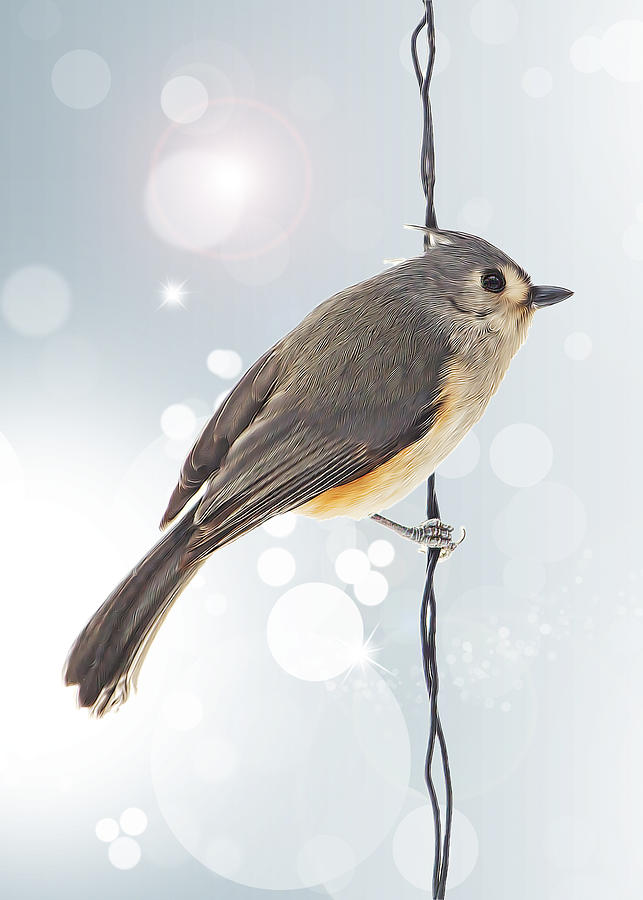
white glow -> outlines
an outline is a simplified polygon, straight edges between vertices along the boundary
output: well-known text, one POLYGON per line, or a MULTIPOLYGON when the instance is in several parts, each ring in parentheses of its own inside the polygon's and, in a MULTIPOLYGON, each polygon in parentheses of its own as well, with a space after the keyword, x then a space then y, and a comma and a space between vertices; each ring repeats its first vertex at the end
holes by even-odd
POLYGON ((359 610, 351 598, 338 588, 322 583, 307 583, 293 588, 281 596, 273 608, 268 619, 267 634, 269 648, 279 665, 290 674, 303 680, 320 681, 335 677, 353 666, 360 656, 363 645, 363 623, 359 610))
POLYGON ((110 843, 118 837, 119 833, 119 826, 115 819, 109 818, 105 818, 100 820, 96 823, 95 830, 96 835, 99 840, 106 843, 110 843))
POLYGON ((593 35, 584 35, 574 41, 570 49, 570 58, 573 66, 580 72, 587 74, 600 70, 601 66, 601 39, 593 35))
POLYGON ((368 557, 363 551, 353 548, 349 548, 338 554, 335 563, 335 570, 339 579, 350 584, 354 584, 363 579, 368 573, 370 569, 370 565, 368 557))
POLYGON ((214 247, 226 239, 236 229, 242 214, 250 183, 250 169, 242 162, 218 157, 213 153, 201 150, 182 150, 164 158, 151 171, 146 188, 145 209, 150 224, 158 236, 167 242, 187 249, 199 251, 214 247))
POLYGON ((141 859, 141 850, 137 841, 130 837, 119 837, 110 844, 108 852, 108 856, 111 863, 116 869, 126 870, 134 868, 141 859))
POLYGON ((95 52, 84 49, 77 49, 68 52, 58 59, 52 70, 51 82, 54 93, 61 102, 74 109, 88 109, 97 105, 107 96, 111 85, 111 72, 105 60, 95 52))
POLYGON ((121 828, 125 833, 131 836, 136 836, 141 834, 146 830, 148 822, 147 816, 141 809, 134 807, 130 807, 123 811, 119 819, 121 828))
POLYGON ((592 351, 592 341, 589 335, 584 332, 573 332, 566 337, 564 344, 565 353, 571 359, 577 361, 582 361, 588 358, 592 351))
POLYGON ((243 364, 240 356, 236 351, 227 349, 215 349, 209 353, 206 364, 208 369, 214 374, 221 378, 228 379, 236 378, 241 373, 243 364))
POLYGON ((601 63, 606 72, 615 79, 622 82, 643 82, 643 21, 637 19, 620 21, 608 28, 603 37, 601 44, 601 63))
POLYGON ((58 272, 44 265, 34 264, 16 270, 5 281, 2 292, 2 310, 7 323, 20 334, 31 337, 38 337, 50 334, 60 328, 69 316, 71 307, 70 290, 66 281, 58 272))
POLYGON ((536 426, 525 423, 517 423, 505 427, 493 439, 490 449, 490 460, 492 469, 499 479, 513 487, 524 487, 533 486, 544 478, 551 468, 553 460, 553 448, 551 442, 545 433, 536 426))
POLYGON ((537 99, 542 98, 551 92, 553 85, 553 79, 551 73, 546 69, 542 67, 534 67, 525 71, 522 78, 522 87, 526 94, 531 97, 537 99))
POLYGON ((164 86, 161 95, 161 106, 166 116, 171 120, 180 124, 186 124, 194 122, 201 118, 207 109, 209 100, 207 91, 201 80, 189 75, 180 75, 170 79, 164 86))
POLYGON ((257 569, 259 576, 264 583, 273 586, 281 586, 292 580, 295 574, 296 568, 295 560, 291 553, 283 548, 275 547, 266 550, 260 554, 257 564, 257 569))
POLYGON ((395 550, 392 544, 388 541, 384 539, 377 539, 370 544, 368 548, 368 557, 371 563, 379 567, 385 567, 391 564, 395 557, 395 550))
POLYGON ((163 411, 160 422, 163 433, 172 440, 184 440, 194 434, 197 422, 196 417, 192 409, 185 404, 172 404, 163 411))
POLYGON ((178 306, 185 309, 183 300, 189 292, 184 290, 187 281, 179 282, 170 281, 168 278, 161 286, 162 301, 161 306, 178 306))
POLYGON ((354 588, 355 595, 357 600, 364 605, 369 606, 378 605, 383 602, 388 593, 388 582, 386 578, 382 573, 375 571, 370 571, 361 579, 355 583, 354 588))

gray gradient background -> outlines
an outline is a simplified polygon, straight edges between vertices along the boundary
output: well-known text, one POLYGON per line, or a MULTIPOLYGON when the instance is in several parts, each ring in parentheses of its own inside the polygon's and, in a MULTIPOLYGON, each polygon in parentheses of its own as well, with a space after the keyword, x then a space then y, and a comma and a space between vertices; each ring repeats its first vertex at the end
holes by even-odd
MULTIPOLYGON (((268 612, 283 589, 263 585, 256 574, 256 555, 268 545, 287 546, 298 562, 295 580, 337 583, 332 554, 386 536, 373 523, 321 525, 302 521, 288 539, 255 534, 210 562, 205 590, 226 589, 230 611, 218 620, 204 613, 202 596, 192 591, 169 618, 147 662, 138 696, 122 713, 102 723, 86 722, 60 684, 60 668, 74 633, 152 539, 180 462, 164 454, 159 417, 171 403, 189 402, 201 417, 229 384, 209 373, 204 361, 213 347, 235 348, 246 365, 324 297, 381 269, 383 258, 417 254, 420 236, 401 229, 424 216, 417 172, 419 107, 414 79, 400 59, 400 43, 420 15, 418 2, 123 2, 61 2, 59 29, 47 40, 32 40, 20 27, 21 2, 0 5, 2 141, 0 280, 32 262, 58 270, 71 287, 71 315, 54 335, 24 338, 0 318, 1 430, 20 462, 24 493, 6 502, 0 669, 3 684, 0 865, 3 897, 14 898, 258 897, 263 892, 219 877, 180 849, 159 808, 149 768, 167 683, 223 639, 263 633, 268 612), (175 51, 211 38, 238 49, 254 76, 245 93, 283 113, 301 133, 313 167, 310 203, 289 241, 289 263, 279 278, 247 287, 220 261, 160 241, 145 218, 143 196, 153 151, 168 123, 158 103, 175 51), (51 71, 59 56, 77 47, 99 52, 111 69, 111 89, 103 102, 88 110, 70 110, 52 92, 51 71), (126 872, 113 868, 93 831, 96 821, 139 806, 149 817, 139 865, 126 872), (321 119, 298 115, 290 103, 292 84, 309 75, 325 83, 331 103, 321 119), (158 286, 167 277, 187 282, 186 309, 159 309, 158 286), (345 202, 351 201, 353 230, 340 223, 345 202)), ((451 750, 456 806, 472 823, 479 841, 478 864, 451 896, 566 900, 640 896, 643 732, 640 725, 643 632, 640 548, 641 262, 627 253, 622 239, 643 199, 641 156, 643 85, 574 69, 569 48, 581 34, 601 34, 616 21, 643 17, 641 2, 515 2, 519 23, 510 40, 495 46, 478 39, 469 22, 473 3, 437 1, 437 25, 451 43, 448 64, 435 78, 433 94, 437 147, 437 213, 442 226, 476 230, 467 202, 484 197, 492 214, 479 230, 527 268, 537 282, 566 284, 575 290, 573 301, 538 314, 528 340, 478 428, 481 459, 468 475, 437 480, 444 519, 468 525, 466 544, 438 572, 442 717, 451 750), (496 476, 488 452, 499 430, 517 422, 540 427, 553 445, 553 465, 540 486, 522 492, 496 476), (485 682, 473 682, 461 642, 506 626, 534 650, 530 659, 502 657, 499 691, 485 707, 485 682), (528 599, 502 587, 511 558, 540 557, 541 540, 550 548, 545 584, 528 599), (524 71, 536 65, 551 71, 554 89, 533 99, 520 87, 524 71), (587 360, 570 360, 563 343, 577 330, 590 334, 594 349, 587 360), (572 495, 583 505, 586 525, 570 512, 572 495), (551 481, 568 491, 558 503, 545 486, 551 481)), ((404 714, 412 746, 410 786, 421 793, 427 712, 419 677, 417 617, 423 577, 422 558, 397 541, 388 597, 379 606, 361 607, 367 635, 377 624, 377 659, 404 714)), ((360 865, 340 898, 422 897, 390 863, 394 818, 375 855, 360 865)), ((413 523, 423 516, 421 489, 393 511, 400 520, 413 523)), ((280 804, 268 774, 258 805, 280 804)), ((311 757, 309 790, 323 790, 311 757)), ((377 815, 377 794, 364 809, 364 822, 377 815)), ((322 888, 275 894, 320 897, 322 888)), ((298 731, 296 709, 281 738, 298 731)), ((284 191, 297 190, 280 169, 284 191)))

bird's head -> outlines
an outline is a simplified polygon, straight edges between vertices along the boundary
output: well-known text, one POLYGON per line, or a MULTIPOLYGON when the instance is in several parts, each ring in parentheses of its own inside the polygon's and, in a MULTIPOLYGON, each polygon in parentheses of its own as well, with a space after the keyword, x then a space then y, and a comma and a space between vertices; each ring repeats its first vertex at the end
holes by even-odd
POLYGON ((495 330, 514 321, 528 323, 536 310, 559 302, 571 296, 573 292, 563 287, 533 285, 526 271, 500 250, 480 237, 459 232, 421 228, 427 235, 429 244, 424 255, 433 288, 439 295, 443 304, 452 309, 454 319, 463 323, 478 324, 495 330))

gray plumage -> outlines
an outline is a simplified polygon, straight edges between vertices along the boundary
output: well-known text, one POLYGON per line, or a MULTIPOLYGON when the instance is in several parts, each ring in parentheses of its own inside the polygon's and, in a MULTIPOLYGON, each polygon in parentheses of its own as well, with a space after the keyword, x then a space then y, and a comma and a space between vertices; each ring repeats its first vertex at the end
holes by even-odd
POLYGON ((99 715, 126 698, 133 677, 159 625, 176 596, 212 552, 278 514, 304 506, 325 493, 374 472, 409 447, 426 445, 437 419, 445 417, 445 387, 450 377, 472 412, 460 416, 465 431, 481 413, 520 344, 531 320, 530 283, 526 273, 498 249, 477 237, 451 232, 433 232, 434 247, 324 301, 249 369, 205 427, 186 460, 161 524, 165 527, 196 496, 197 502, 125 579, 92 618, 71 649, 65 672, 66 683, 79 685, 79 702, 99 715), (506 280, 505 293, 491 293, 480 286, 485 273, 498 270, 506 280))

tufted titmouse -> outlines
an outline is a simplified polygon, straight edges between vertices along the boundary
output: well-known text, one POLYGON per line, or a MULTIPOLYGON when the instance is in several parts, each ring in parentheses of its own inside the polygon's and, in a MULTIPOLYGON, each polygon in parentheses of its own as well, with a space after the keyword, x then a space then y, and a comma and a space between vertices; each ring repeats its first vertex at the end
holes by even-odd
MULTIPOLYGON (((76 639, 66 663, 65 682, 79 686, 79 703, 99 715, 125 701, 151 641, 176 597, 211 553, 275 516, 289 511, 322 519, 336 516, 367 517, 395 504, 429 476, 480 417, 530 328, 535 310, 568 298, 572 292, 559 287, 533 286, 526 272, 498 249, 477 236, 426 228, 430 245, 422 256, 406 260, 324 301, 252 365, 211 418, 188 455, 160 525, 164 528, 183 511, 182 517, 109 596, 76 639)), ((436 522, 421 534, 429 546, 452 548, 451 528, 436 522)))

